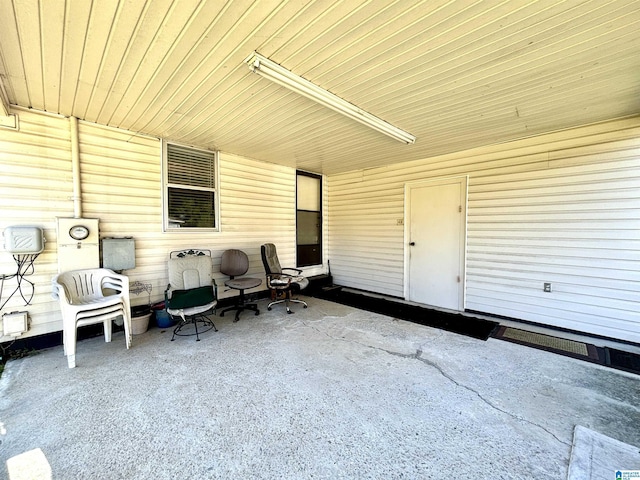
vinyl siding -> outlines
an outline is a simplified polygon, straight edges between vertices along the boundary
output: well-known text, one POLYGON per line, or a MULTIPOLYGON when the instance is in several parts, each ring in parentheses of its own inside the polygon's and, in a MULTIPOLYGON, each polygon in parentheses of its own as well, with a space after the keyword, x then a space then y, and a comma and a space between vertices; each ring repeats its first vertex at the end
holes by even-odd
MULTIPOLYGON (((43 334, 61 329, 58 306, 51 296, 51 279, 57 272, 56 237, 56 216, 73 216, 71 168, 71 153, 69 121, 61 116, 39 114, 24 110, 14 110, 19 116, 20 131, 0 129, 0 226, 2 230, 11 225, 37 225, 44 229, 46 241, 44 250, 36 260, 33 274, 26 277, 35 284, 33 301, 26 307, 19 294, 15 294, 2 309, 1 314, 14 311, 29 311, 31 328, 27 335, 43 334)), ((11 254, 1 249, 0 254, 0 274, 15 274, 17 267, 11 254)), ((16 286, 16 279, 6 279, 3 285, 1 303, 5 302, 16 286)), ((0 336, 0 340, 6 341, 11 339, 0 336)))
MULTIPOLYGON (((388 167, 355 171, 325 178, 323 191, 325 258, 330 260, 335 283, 402 297, 404 290, 404 227, 397 222, 404 218, 404 186, 406 182, 456 175, 469 175, 466 308, 618 338, 640 342, 638 310, 640 243, 640 118, 631 118, 388 167), (542 293, 542 282, 553 283, 553 293, 542 293)), ((136 241, 136 268, 126 272, 131 279, 153 284, 152 301, 159 300, 166 285, 166 259, 171 250, 192 247, 212 249, 216 273, 222 250, 239 247, 248 253, 251 263, 249 274, 264 277, 258 247, 267 241, 277 244, 282 264, 295 265, 295 169, 221 152, 220 157, 220 233, 162 232, 162 167, 159 139, 79 121, 83 215, 100 219, 101 236, 133 236, 136 241)), ((21 223, 43 226, 48 244, 35 263, 35 273, 29 277, 36 285, 33 303, 27 307, 15 295, 1 312, 28 310, 32 324, 27 337, 61 330, 58 304, 51 299, 50 280, 57 273, 56 217, 73 216, 70 133, 68 118, 17 108, 21 130, 0 129, 0 209, 0 229, 21 223)), ((15 273, 15 264, 9 254, 0 250, 0 273, 15 273)), ((15 286, 14 279, 5 281, 3 300, 15 286)), ((144 303, 146 298, 132 296, 133 304, 144 303)), ((217 272, 216 280, 222 285, 224 277, 217 272)), ((321 274, 322 266, 308 271, 321 274)), ((221 296, 232 295, 221 287, 221 296)))
POLYGON ((330 256, 334 281, 339 284, 400 297, 404 295, 404 229, 396 220, 404 218, 403 187, 408 182, 457 175, 469 175, 466 266, 466 309, 499 315, 640 343, 640 269, 640 120, 635 118, 606 123, 384 168, 377 168, 333 176, 329 178, 330 228, 330 256), (543 293, 543 282, 552 283, 552 293, 543 293))
MULTIPOLYGON (((251 259, 248 275, 264 278, 264 271, 260 257, 260 244, 267 242, 276 243, 282 265, 295 265, 295 169, 261 162, 225 153, 220 153, 220 233, 162 232, 162 172, 161 143, 159 139, 82 121, 78 123, 83 217, 100 219, 100 236, 134 236, 136 248, 136 268, 125 272, 133 280, 152 284, 152 301, 161 300, 167 284, 166 261, 170 251, 185 248, 206 248, 213 251, 214 273, 221 297, 236 295, 236 291, 226 291, 223 284, 226 277, 219 273, 220 255, 228 248, 243 249, 251 259)), ((22 109, 15 109, 20 119, 20 131, 0 129, 1 208, 0 231, 10 225, 31 224, 43 227, 47 241, 45 250, 35 262, 35 273, 28 278, 36 284, 34 300, 27 306, 15 295, 1 313, 25 309, 30 314, 31 328, 24 337, 59 331, 62 327, 58 304, 51 297, 51 279, 57 273, 56 232, 56 217, 72 217, 74 212, 69 119, 22 109)), ((16 266, 9 253, 0 251, 0 268, 2 273, 13 273, 16 266)), ((147 303, 146 292, 138 296, 132 294, 132 304, 147 303)), ((6 280, 2 299, 15 287, 15 280, 6 280)), ((266 289, 265 283, 254 291, 266 289)), ((0 341, 10 340, 0 336, 0 341)))

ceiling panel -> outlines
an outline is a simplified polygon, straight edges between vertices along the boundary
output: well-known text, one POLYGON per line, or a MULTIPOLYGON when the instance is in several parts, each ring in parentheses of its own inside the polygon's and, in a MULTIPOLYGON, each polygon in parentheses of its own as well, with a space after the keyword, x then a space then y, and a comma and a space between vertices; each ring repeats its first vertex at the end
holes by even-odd
POLYGON ((423 158, 640 113, 640 3, 636 0, 536 0, 375 0, 314 1, 246 0, 115 0, 106 2, 95 0, 0 0, 0 83, 10 103, 51 112, 302 169, 329 174, 423 158), (253 74, 244 61, 254 50, 377 116, 417 136, 415 145, 404 145, 253 74))

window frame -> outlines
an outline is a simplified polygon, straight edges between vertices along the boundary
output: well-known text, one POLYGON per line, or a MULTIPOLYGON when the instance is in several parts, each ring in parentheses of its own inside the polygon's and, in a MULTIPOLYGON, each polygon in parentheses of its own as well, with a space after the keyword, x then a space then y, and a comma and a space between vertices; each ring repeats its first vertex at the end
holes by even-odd
POLYGON ((296 226, 296 268, 311 268, 324 265, 325 254, 324 249, 324 218, 323 199, 324 177, 323 175, 302 170, 296 170, 296 226), (299 261, 299 253, 298 214, 300 212, 319 213, 319 236, 317 244, 303 244, 306 246, 313 245, 317 245, 319 248, 320 263, 306 264, 302 265, 299 261), (314 210, 298 209, 298 176, 313 178, 319 181, 318 197, 319 206, 319 210, 314 210))
POLYGON ((162 143, 162 190, 163 210, 162 229, 164 233, 189 233, 220 232, 220 189, 219 152, 207 149, 165 140, 163 138, 162 143), (214 227, 170 227, 169 216, 169 188, 178 188, 197 191, 213 192, 214 198, 214 227), (213 155, 214 177, 214 188, 212 189, 185 184, 169 184, 168 145, 174 145, 178 147, 206 153, 213 155))

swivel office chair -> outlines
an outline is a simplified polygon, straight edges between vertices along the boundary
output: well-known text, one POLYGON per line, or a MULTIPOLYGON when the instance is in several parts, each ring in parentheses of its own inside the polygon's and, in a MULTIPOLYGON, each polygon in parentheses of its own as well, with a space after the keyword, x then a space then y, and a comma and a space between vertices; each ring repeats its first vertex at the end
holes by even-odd
POLYGON ((272 297, 273 301, 268 305, 268 310, 271 310, 272 306, 281 303, 285 303, 287 313, 291 315, 290 303, 300 303, 307 309, 307 303, 301 300, 291 298, 292 293, 298 293, 309 285, 308 279, 301 275, 302 270, 295 268, 288 267, 282 268, 279 261, 275 245, 270 242, 261 246, 261 254, 264 267, 266 272, 267 284, 272 293, 272 297), (284 271, 289 271, 295 274, 285 273, 284 271))
POLYGON ((220 315, 222 318, 227 311, 236 310, 234 323, 238 321, 242 311, 247 310, 255 311, 255 315, 259 315, 259 310, 256 303, 246 303, 244 291, 259 286, 263 281, 258 278, 247 277, 235 278, 246 274, 249 268, 249 259, 245 252, 235 249, 230 249, 223 252, 221 259, 220 272, 229 276, 229 280, 225 281, 225 285, 231 289, 239 290, 239 294, 234 305, 221 311, 220 315))

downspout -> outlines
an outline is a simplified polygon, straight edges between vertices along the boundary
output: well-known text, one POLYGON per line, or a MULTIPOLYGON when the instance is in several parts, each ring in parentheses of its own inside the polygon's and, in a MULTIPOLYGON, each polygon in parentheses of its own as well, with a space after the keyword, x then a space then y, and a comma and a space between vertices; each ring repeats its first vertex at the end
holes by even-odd
POLYGON ((72 170, 73 188, 73 194, 72 198, 74 203, 74 218, 82 218, 82 206, 80 170, 79 140, 78 133, 78 121, 76 117, 70 116, 70 123, 71 149, 72 170))
POLYGON ((2 84, 2 80, 0 77, 0 115, 4 116, 6 117, 10 115, 9 108, 9 102, 7 99, 6 91, 3 82, 2 84))
POLYGON ((1 91, 0 92, 0 115, 3 116, 9 116, 9 108, 5 102, 4 98, 1 91))
POLYGON ((0 77, 0 126, 16 130, 18 130, 18 118, 16 114, 10 113, 10 105, 8 101, 6 96, 6 92, 2 83, 2 79, 0 77))

